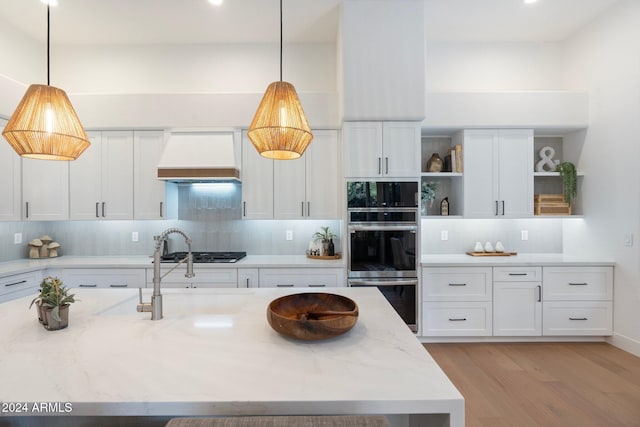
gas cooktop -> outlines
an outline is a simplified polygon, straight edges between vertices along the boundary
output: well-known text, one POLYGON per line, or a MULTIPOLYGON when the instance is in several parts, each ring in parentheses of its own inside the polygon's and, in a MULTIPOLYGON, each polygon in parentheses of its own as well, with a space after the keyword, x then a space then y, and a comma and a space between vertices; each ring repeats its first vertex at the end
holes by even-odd
MULTIPOLYGON (((234 263, 246 256, 246 252, 192 252, 194 263, 234 263)), ((163 255, 161 258, 161 262, 169 263, 174 262, 176 263, 183 259, 187 256, 187 252, 173 252, 163 255)))

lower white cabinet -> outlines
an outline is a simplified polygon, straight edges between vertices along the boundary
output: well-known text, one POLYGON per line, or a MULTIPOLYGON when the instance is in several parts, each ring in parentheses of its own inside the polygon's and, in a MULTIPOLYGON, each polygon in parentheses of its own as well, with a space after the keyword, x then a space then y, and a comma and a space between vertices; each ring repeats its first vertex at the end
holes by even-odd
POLYGON ((259 268, 259 287, 334 287, 345 286, 344 271, 342 268, 259 268))
POLYGON ((86 269, 81 268, 77 269, 69 269, 65 268, 60 270, 50 270, 49 275, 55 276, 61 279, 66 287, 90 288, 145 288, 146 276, 145 269, 141 268, 133 269, 112 268, 86 269))
POLYGON ((536 267, 522 268, 518 267, 494 267, 493 300, 493 336, 540 336, 542 332, 542 267, 536 267))
POLYGON ((0 278, 0 303, 25 296, 30 295, 37 296, 39 289, 39 285, 42 279, 42 271, 36 271, 32 272, 6 276, 0 278))
POLYGON ((492 279, 493 273, 491 267, 473 267, 445 268, 422 268, 423 298, 422 313, 423 311, 422 336, 490 336, 492 332, 492 279))
MULTIPOLYGON (((197 263, 194 267, 195 276, 190 278, 185 277, 186 267, 182 266, 171 272, 161 279, 161 288, 238 288, 238 269, 233 268, 197 269, 197 263)), ((153 288, 153 268, 147 269, 147 287, 153 288)), ((165 274, 170 268, 161 269, 161 274, 165 274)))
POLYGON ((238 288, 255 288, 259 287, 259 268, 238 268, 238 288))
POLYGON ((612 334, 613 314, 613 266, 559 266, 555 267, 527 266, 503 267, 465 267, 423 267, 422 272, 423 299, 422 310, 422 335, 426 337, 531 336, 604 336, 612 334))

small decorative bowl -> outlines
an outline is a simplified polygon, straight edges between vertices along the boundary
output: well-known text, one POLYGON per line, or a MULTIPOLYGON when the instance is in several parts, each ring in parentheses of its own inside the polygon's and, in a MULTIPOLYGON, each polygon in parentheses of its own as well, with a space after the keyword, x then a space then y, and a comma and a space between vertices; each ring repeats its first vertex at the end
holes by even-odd
POLYGON ((357 304, 349 298, 339 295, 327 293, 300 293, 285 296, 272 300, 267 309, 267 319, 271 327, 279 333, 291 338, 303 340, 321 340, 337 336, 345 333, 355 325, 359 313, 357 304))

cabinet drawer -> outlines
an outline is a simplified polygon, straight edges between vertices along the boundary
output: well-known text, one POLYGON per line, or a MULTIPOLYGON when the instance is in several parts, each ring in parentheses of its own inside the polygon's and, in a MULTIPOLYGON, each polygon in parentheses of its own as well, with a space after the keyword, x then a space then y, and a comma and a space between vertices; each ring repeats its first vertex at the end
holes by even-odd
POLYGON ((542 267, 493 267, 493 273, 494 281, 506 281, 510 282, 519 281, 542 281, 542 267))
POLYGON ((585 301, 577 302, 557 302, 545 302, 543 305, 543 335, 612 335, 612 302, 585 301))
POLYGON ((283 268, 265 269, 261 268, 259 271, 259 287, 331 287, 344 286, 343 269, 337 268, 283 268))
POLYGON ((544 287, 544 301, 560 301, 565 300, 569 301, 582 300, 612 300, 613 282, 613 267, 545 267, 543 279, 544 287))
MULTIPOLYGON (((238 282, 237 269, 233 268, 207 269, 197 269, 197 263, 194 267, 195 276, 190 278, 185 277, 186 270, 186 266, 181 266, 161 279, 161 287, 167 287, 230 287, 234 288, 238 286, 238 282)), ((153 269, 149 269, 147 276, 147 287, 153 287, 153 269)), ((161 274, 165 274, 169 269, 161 268, 161 274)))
POLYGON ((492 269, 489 267, 469 267, 467 268, 423 268, 423 301, 491 301, 492 293, 492 269))
POLYGON ((39 290, 39 285, 42 278, 42 273, 39 271, 7 276, 0 278, 0 302, 2 302, 18 298, 29 295, 33 295, 35 297, 39 290))
POLYGON ((422 332, 424 336, 490 336, 492 333, 492 306, 491 302, 428 302, 423 304, 423 319, 422 332))
POLYGON ((145 269, 121 269, 113 268, 111 269, 64 269, 55 274, 63 281, 65 286, 71 287, 92 288, 136 288, 145 287, 145 269))

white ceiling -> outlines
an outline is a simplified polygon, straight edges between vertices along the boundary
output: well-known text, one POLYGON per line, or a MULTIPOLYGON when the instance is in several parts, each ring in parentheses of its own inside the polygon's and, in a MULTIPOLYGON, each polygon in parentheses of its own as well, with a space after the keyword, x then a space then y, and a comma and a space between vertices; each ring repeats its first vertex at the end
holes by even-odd
MULTIPOLYGON (((277 42, 279 35, 279 0, 225 0, 221 7, 212 6, 205 0, 58 0, 60 5, 51 9, 51 35, 53 44, 188 43, 240 43, 277 42)), ((562 41, 619 0, 539 0, 535 5, 525 5, 522 0, 425 0, 426 35, 428 40, 453 41, 562 41)), ((332 42, 336 40, 341 0, 283 0, 285 42, 332 42)), ((0 0, 0 20, 41 41, 46 40, 46 6, 39 0, 0 0)))

